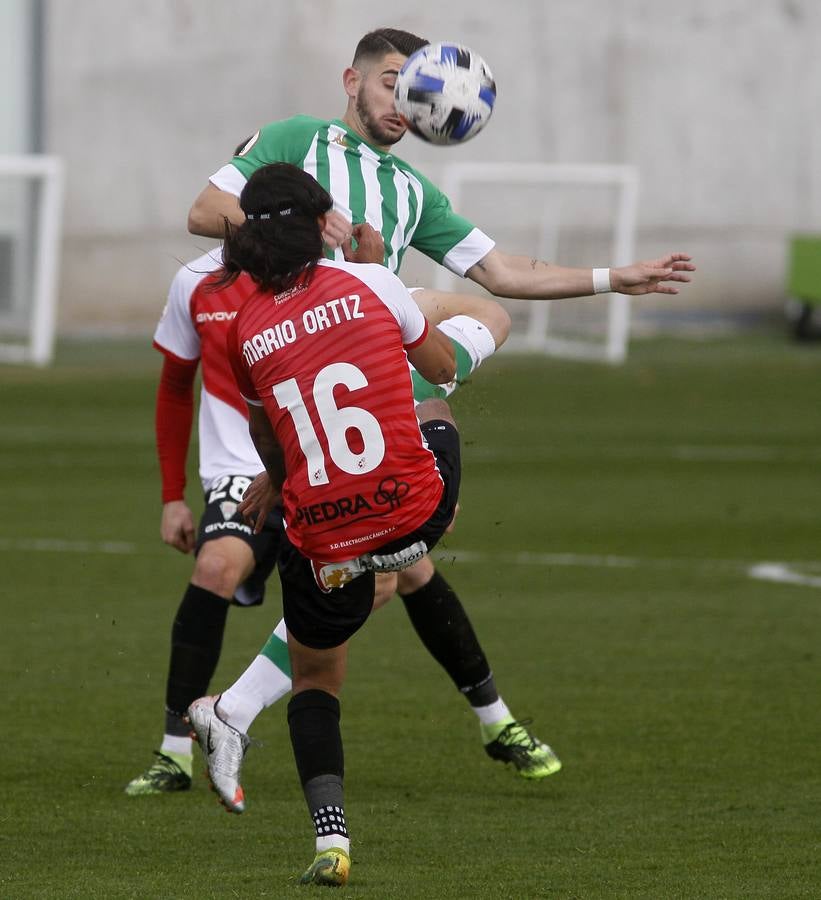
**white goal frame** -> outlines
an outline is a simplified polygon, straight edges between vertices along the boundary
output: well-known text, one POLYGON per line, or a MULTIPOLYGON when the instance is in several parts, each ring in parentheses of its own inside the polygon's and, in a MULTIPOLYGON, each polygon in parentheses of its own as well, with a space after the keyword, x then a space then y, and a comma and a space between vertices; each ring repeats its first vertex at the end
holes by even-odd
MULTIPOLYGON (((616 208, 610 261, 591 261, 591 266, 619 266, 634 262, 638 202, 639 174, 637 167, 628 165, 510 163, 475 163, 451 163, 444 167, 439 182, 442 189, 458 210, 464 186, 488 184, 610 186, 617 190, 616 208)), ((504 347, 519 352, 538 352, 576 359, 620 363, 626 359, 629 340, 630 316, 630 298, 626 294, 608 293, 606 340, 602 341, 559 337, 549 333, 549 303, 531 303, 527 332, 522 336, 511 335, 504 347)), ((437 289, 445 290, 451 287, 452 274, 439 266, 433 283, 437 289)), ((540 245, 545 244, 549 225, 543 217, 539 237, 540 245)))
POLYGON ((28 340, 24 344, 8 342, 0 333, 0 362, 29 363, 39 366, 49 365, 53 357, 56 325, 58 280, 62 227, 62 216, 64 189, 64 168, 62 160, 55 156, 32 154, 28 155, 0 155, 0 176, 18 177, 42 183, 38 195, 33 242, 33 261, 31 309, 28 325, 28 340))

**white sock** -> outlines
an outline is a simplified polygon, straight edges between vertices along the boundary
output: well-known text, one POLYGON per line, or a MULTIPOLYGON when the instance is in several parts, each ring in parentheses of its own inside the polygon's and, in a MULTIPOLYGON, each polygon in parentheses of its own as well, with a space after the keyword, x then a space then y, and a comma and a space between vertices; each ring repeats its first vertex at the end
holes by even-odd
POLYGON ((318 853, 333 847, 340 848, 350 855, 350 839, 339 834, 333 834, 325 836, 316 837, 316 852, 318 853))
POLYGON ((485 706, 471 707, 474 712, 478 717, 481 723, 487 725, 492 725, 511 715, 510 711, 504 702, 501 698, 493 703, 485 706))
POLYGON ((189 737, 184 737, 165 734, 160 748, 160 752, 165 753, 174 753, 184 755, 192 755, 192 739, 189 737))
POLYGON ((291 688, 291 679, 276 666, 267 656, 258 654, 242 675, 221 696, 218 703, 218 711, 221 718, 240 732, 247 733, 252 723, 260 712, 290 692, 291 688))

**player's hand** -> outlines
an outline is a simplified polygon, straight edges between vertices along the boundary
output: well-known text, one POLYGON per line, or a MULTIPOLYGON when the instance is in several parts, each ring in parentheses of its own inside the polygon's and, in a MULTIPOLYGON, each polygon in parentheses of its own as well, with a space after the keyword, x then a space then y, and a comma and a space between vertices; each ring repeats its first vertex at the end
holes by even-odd
POLYGON ((253 526, 254 533, 259 534, 262 530, 269 514, 281 499, 281 495, 273 489, 267 472, 261 472, 246 489, 237 510, 243 517, 248 524, 253 526))
POLYGON ((325 214, 324 221, 324 227, 322 231, 322 237, 324 242, 330 249, 334 250, 342 246, 345 241, 350 239, 353 229, 352 223, 336 210, 332 210, 325 214))
POLYGON ((161 521, 161 538, 165 543, 186 554, 193 552, 195 545, 195 534, 194 519, 191 511, 184 501, 171 501, 163 505, 161 521))
POLYGON ((353 226, 351 235, 342 244, 343 255, 346 261, 358 263, 371 263, 384 264, 384 241, 381 234, 367 223, 361 223, 353 226), (357 244, 356 250, 353 249, 352 240, 356 240, 357 244))
POLYGON ((690 282, 692 277, 687 273, 695 271, 696 267, 691 261, 691 256, 684 253, 673 253, 655 260, 636 263, 625 267, 611 268, 610 272, 611 288, 616 292, 632 295, 639 295, 652 293, 677 294, 679 290, 675 283, 690 282))

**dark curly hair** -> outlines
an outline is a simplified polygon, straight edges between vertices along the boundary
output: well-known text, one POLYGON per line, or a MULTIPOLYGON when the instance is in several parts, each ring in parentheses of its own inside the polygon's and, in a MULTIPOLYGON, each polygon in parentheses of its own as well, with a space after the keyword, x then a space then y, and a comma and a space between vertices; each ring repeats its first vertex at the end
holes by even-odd
POLYGON ((222 272, 214 284, 214 290, 233 284, 241 272, 247 272, 263 291, 281 292, 289 288, 304 274, 309 274, 323 255, 323 241, 318 218, 333 207, 332 197, 306 172, 288 163, 275 163, 262 167, 253 173, 240 195, 240 206, 247 218, 241 226, 234 226, 226 220, 222 272))

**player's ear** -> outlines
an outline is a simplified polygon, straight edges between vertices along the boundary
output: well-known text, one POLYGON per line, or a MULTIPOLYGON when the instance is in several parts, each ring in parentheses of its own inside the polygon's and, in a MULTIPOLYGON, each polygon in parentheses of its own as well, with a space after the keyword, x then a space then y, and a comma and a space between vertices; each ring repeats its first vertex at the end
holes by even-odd
POLYGON ((361 81, 362 75, 361 71, 352 67, 349 67, 344 70, 342 78, 343 86, 348 97, 353 99, 357 95, 361 81))

